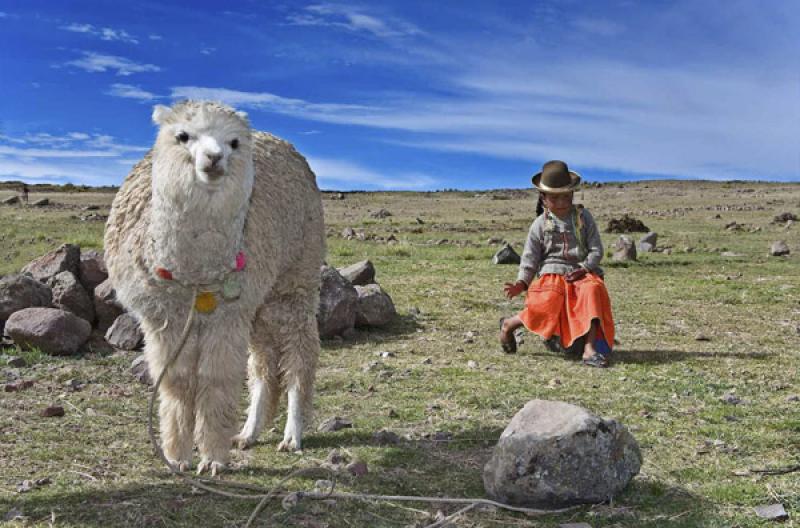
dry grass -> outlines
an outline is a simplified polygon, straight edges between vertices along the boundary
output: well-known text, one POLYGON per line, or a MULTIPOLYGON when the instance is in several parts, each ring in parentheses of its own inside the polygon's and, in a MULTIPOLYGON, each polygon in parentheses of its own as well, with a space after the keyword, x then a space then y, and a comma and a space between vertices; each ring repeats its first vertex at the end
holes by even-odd
MULTIPOLYGON (((378 269, 378 280, 393 297, 401 315, 387 330, 359 332, 353 340, 324 342, 317 386, 317 422, 336 414, 352 419, 355 428, 334 433, 309 433, 303 455, 276 454, 277 433, 266 434, 255 449, 234 454, 235 470, 224 478, 270 485, 294 468, 317 465, 336 447, 369 464, 370 474, 360 478, 341 476, 341 489, 368 493, 482 496, 481 470, 502 427, 529 398, 568 400, 629 425, 645 455, 642 472, 612 506, 585 507, 572 514, 534 520, 500 511, 469 513, 457 526, 556 526, 560 523, 584 521, 595 527, 763 527, 751 507, 780 501, 793 517, 800 511, 800 472, 766 477, 742 473, 742 469, 797 464, 800 450, 800 403, 787 398, 800 392, 798 381, 800 292, 798 228, 772 224, 772 217, 785 211, 800 213, 800 185, 743 183, 651 182, 589 189, 577 195, 601 223, 628 211, 659 233, 659 246, 673 246, 672 255, 650 254, 627 266, 604 263, 620 340, 613 369, 588 370, 575 361, 547 352, 536 337, 528 335, 517 356, 502 355, 497 344, 496 319, 519 309, 522 301, 507 302, 501 295, 502 283, 515 277, 516 268, 489 264, 496 247, 485 244, 490 235, 509 239, 518 250, 532 218, 532 192, 348 194, 344 201, 326 200, 330 264, 343 265, 368 257, 378 269), (347 225, 384 238, 393 233, 399 243, 345 241, 337 235, 347 225), (396 446, 377 446, 370 439, 382 427, 409 438, 396 446), (766 256, 771 242, 784 238, 795 253, 783 258, 766 256), (376 221, 368 211, 386 207, 394 216, 376 221), (737 406, 719 398, 732 391, 744 401, 737 406), (436 431, 453 435, 448 443, 429 440, 436 431), (723 228, 731 220, 747 226, 743 232, 723 228), (394 352, 394 357, 378 359, 381 351, 394 352), (744 255, 726 258, 722 250, 744 255), (694 340, 702 332, 709 341, 694 340)), ((0 515, 15 506, 36 526, 71 526, 238 526, 254 505, 202 495, 171 479, 151 454, 144 427, 148 389, 132 380, 126 369, 135 353, 109 354, 100 348, 79 358, 50 358, 28 352, 32 367, 3 370, 37 382, 31 390, 0 395, 0 515), (20 481, 48 477, 53 483, 23 494, 15 493, 20 481), (40 418, 37 411, 55 401, 66 406, 64 418, 40 418), (84 384, 79 391, 69 391, 62 383, 73 378, 84 384)), ((1 273, 8 273, 64 240, 99 247, 103 225, 69 218, 81 210, 0 207, 1 273)), ((433 505, 350 504, 340 501, 334 505, 303 502, 286 512, 277 503, 266 510, 261 526, 413 526, 438 509, 433 505)), ((49 195, 57 203, 109 205, 110 195, 49 195)), ((303 479, 291 485, 305 489, 314 483, 303 479)), ((617 235, 602 235, 607 247, 617 235)))

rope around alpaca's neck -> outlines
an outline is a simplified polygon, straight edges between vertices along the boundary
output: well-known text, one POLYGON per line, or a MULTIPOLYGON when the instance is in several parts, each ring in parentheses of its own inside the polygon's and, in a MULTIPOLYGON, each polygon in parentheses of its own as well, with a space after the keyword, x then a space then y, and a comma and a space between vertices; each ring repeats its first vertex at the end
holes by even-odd
POLYGON ((268 503, 276 497, 287 497, 292 495, 298 499, 309 498, 314 500, 333 499, 349 499, 369 501, 420 502, 447 504, 457 504, 466 506, 426 527, 431 528, 442 527, 450 521, 480 506, 488 506, 529 515, 545 515, 562 513, 576 509, 578 506, 549 510, 517 507, 482 498, 458 498, 368 494, 335 492, 336 481, 334 472, 329 469, 318 466, 294 470, 269 489, 251 485, 193 476, 190 472, 182 471, 168 460, 156 437, 153 421, 155 402, 161 382, 184 348, 194 322, 194 299, 198 294, 195 286, 188 315, 177 346, 162 369, 154 385, 148 408, 148 435, 158 458, 167 466, 171 473, 197 488, 223 497, 259 501, 244 527, 250 528, 268 503), (330 489, 324 492, 304 491, 290 493, 280 491, 285 483, 296 478, 313 474, 322 474, 331 481, 330 489), (254 492, 249 494, 226 491, 223 487, 254 492))

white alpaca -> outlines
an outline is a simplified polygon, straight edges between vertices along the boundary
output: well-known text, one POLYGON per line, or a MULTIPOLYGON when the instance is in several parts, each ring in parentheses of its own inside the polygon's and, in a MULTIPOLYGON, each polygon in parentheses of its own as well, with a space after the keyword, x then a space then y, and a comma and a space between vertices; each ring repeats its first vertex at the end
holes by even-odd
POLYGON ((232 438, 242 449, 255 442, 264 425, 274 418, 283 387, 288 391, 288 417, 280 450, 301 449, 302 428, 310 417, 314 378, 319 351, 316 317, 320 271, 325 249, 322 205, 315 178, 302 156, 289 144, 265 133, 252 131, 245 115, 218 103, 186 101, 169 108, 157 105, 152 118, 161 127, 153 149, 135 166, 114 199, 105 235, 105 258, 119 300, 140 319, 145 336, 145 352, 152 376, 157 377, 177 345, 191 306, 195 304, 195 322, 181 354, 162 381, 159 412, 162 443, 167 459, 182 470, 191 467, 193 443, 197 444, 201 458, 197 471, 215 474, 227 464, 232 438), (245 426, 234 438, 239 393, 248 364, 251 401, 245 426))

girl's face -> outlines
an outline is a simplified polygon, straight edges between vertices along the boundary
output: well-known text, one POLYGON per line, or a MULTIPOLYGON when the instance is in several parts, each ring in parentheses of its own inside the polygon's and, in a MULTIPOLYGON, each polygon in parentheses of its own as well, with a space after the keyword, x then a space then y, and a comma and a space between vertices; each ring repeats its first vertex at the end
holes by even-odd
POLYGON ((543 196, 543 202, 546 208, 558 216, 562 216, 567 213, 571 209, 573 202, 573 192, 554 194, 545 193, 543 196))

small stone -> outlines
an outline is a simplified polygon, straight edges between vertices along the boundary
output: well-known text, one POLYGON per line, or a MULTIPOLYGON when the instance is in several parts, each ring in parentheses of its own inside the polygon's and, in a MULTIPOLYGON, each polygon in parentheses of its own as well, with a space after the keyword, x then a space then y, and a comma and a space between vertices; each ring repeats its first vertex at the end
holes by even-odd
POLYGON ((467 363, 467 367, 470 369, 476 369, 478 368, 478 364, 477 362, 473 360, 469 360, 467 363))
POLYGON ((709 341, 711 340, 710 337, 709 337, 702 333, 698 333, 695 337, 695 340, 698 341, 709 341))
POLYGON ((346 466, 347 471, 354 476, 359 477, 363 476, 368 474, 368 467, 366 463, 362 461, 354 461, 346 466))
POLYGON ((739 397, 732 393, 725 393, 720 399, 724 402, 729 404, 736 405, 737 405, 743 402, 742 401, 739 397))
POLYGON ((6 392, 16 392, 24 390, 29 388, 34 385, 34 381, 30 380, 22 380, 15 383, 10 383, 5 385, 4 390, 6 392))
POLYGON ((593 528, 587 523, 582 522, 578 523, 569 523, 559 524, 559 528, 593 528))
POLYGON ((392 213, 387 210, 383 208, 373 212, 369 215, 373 218, 383 219, 393 215, 392 214, 392 213))
POLYGON ((341 418, 337 416, 325 420, 317 429, 320 432, 334 432, 343 429, 348 428, 352 428, 353 426, 351 421, 347 419, 341 418))
POLYGON ((370 260, 364 260, 344 268, 338 269, 339 273, 354 286, 362 286, 376 282, 375 281, 375 277, 376 271, 374 266, 370 260))
POLYGON ((383 351, 378 353, 379 357, 384 358, 391 358, 396 357, 395 353, 390 351, 383 351))
POLYGON ((428 357, 429 358, 425 358, 421 363, 424 365, 428 365, 432 364, 432 358, 428 357))
POLYGON ((27 362, 24 358, 16 356, 12 356, 6 362, 8 366, 16 368, 23 368, 27 366, 27 362))
POLYGON ((346 455, 342 454, 339 450, 333 449, 329 453, 326 459, 329 464, 335 464, 333 465, 341 464, 347 462, 348 458, 346 455))
POLYGON ((62 383, 65 389, 73 392, 77 392, 83 387, 83 383, 78 380, 74 379, 70 379, 62 383))
POLYGON ((506 244, 494 255, 492 259, 492 263, 496 265, 500 265, 509 264, 516 265, 520 264, 521 258, 516 252, 510 244, 506 244))
POLYGON ((333 489, 333 482, 329 480, 315 480, 313 491, 320 494, 326 494, 330 493, 333 489))
POLYGON ((790 395, 786 397, 786 401, 789 402, 796 402, 800 401, 800 395, 794 394, 795 395, 790 395))
POLYGON ((782 504, 776 504, 756 506, 754 509, 759 518, 775 521, 788 519, 788 515, 782 504))
POLYGON ((52 405, 42 410, 40 414, 43 417, 61 417, 65 415, 64 407, 56 405, 52 405))
POLYGON ((770 256, 784 256, 790 254, 790 250, 788 246, 785 241, 777 241, 772 244, 770 251, 770 256))
POLYGON ((399 436, 395 433, 389 430, 383 429, 373 434, 372 439, 374 442, 380 445, 393 445, 398 444, 400 440, 399 436))
POLYGON ((10 522, 20 520, 24 520, 25 516, 21 510, 15 508, 11 508, 5 515, 3 519, 6 522, 10 522))
POLYGON ((394 419, 399 418, 399 414, 393 409, 390 409, 388 412, 388 417, 394 419))
POLYGON ((557 378, 553 378, 548 382, 548 386, 552 388, 562 385, 562 381, 561 380, 557 378))

